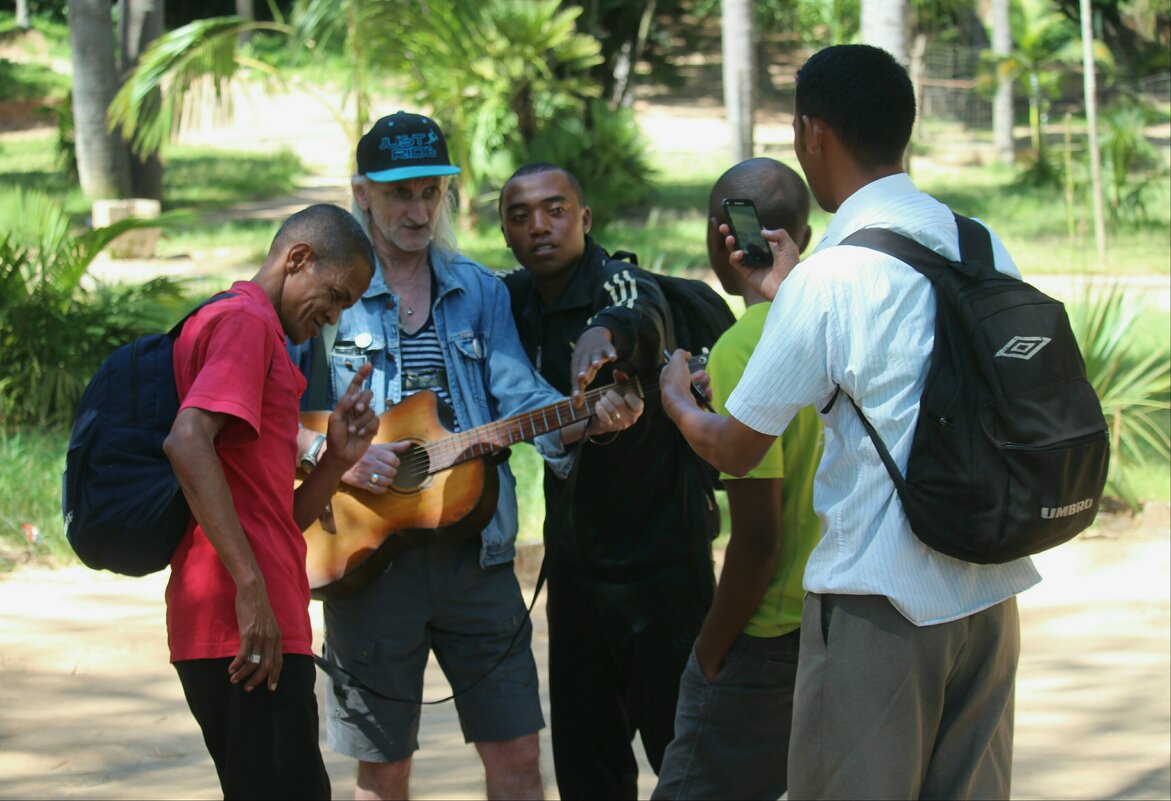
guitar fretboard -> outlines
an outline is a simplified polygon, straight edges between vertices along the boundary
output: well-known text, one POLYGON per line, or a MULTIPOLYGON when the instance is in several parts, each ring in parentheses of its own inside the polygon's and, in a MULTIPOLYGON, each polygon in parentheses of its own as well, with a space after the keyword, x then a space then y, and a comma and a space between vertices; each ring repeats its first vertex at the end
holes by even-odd
POLYGON ((434 473, 471 459, 493 455, 511 446, 590 418, 598 401, 607 390, 624 388, 624 383, 586 391, 582 407, 575 407, 569 399, 501 420, 427 444, 423 446, 429 462, 428 473, 434 473))

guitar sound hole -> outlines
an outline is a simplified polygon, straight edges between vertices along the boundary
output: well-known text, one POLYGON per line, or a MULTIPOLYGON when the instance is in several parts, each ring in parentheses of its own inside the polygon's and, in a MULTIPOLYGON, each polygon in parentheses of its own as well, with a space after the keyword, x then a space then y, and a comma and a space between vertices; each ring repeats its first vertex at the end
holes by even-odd
POLYGON ((393 484, 396 489, 403 490, 413 490, 419 488, 427 479, 429 475, 429 458, 425 449, 421 446, 412 444, 406 452, 400 455, 400 465, 393 484))

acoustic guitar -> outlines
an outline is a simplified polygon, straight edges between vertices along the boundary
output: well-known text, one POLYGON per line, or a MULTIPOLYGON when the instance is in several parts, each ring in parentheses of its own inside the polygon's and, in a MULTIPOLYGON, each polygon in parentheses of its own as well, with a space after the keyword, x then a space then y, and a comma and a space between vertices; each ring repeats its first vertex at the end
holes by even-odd
MULTIPOLYGON (((330 601, 358 590, 383 571, 398 552, 429 539, 454 540, 478 535, 494 514, 500 484, 492 457, 510 446, 588 419, 605 391, 631 384, 641 398, 658 387, 658 369, 630 377, 628 381, 586 391, 583 407, 574 407, 569 399, 459 433, 450 431, 451 412, 432 391, 420 391, 381 414, 374 444, 408 440, 412 445, 400 455, 400 467, 392 485, 381 495, 342 483, 324 514, 304 532, 308 547, 306 566, 313 598, 330 601)), ((325 433, 330 412, 302 412, 301 423, 305 428, 325 433)), ((692 358, 688 365, 693 372, 706 365, 706 354, 692 358)))

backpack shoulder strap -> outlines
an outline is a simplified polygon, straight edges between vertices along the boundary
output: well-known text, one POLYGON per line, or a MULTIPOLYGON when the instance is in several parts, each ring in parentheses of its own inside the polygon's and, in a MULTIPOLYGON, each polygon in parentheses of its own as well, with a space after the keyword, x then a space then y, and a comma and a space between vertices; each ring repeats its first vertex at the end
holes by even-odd
POLYGON ((884 253, 906 263, 936 284, 947 283, 997 276, 990 233, 984 226, 972 219, 953 212, 959 236, 960 261, 954 261, 903 234, 880 228, 866 228, 855 232, 842 240, 841 244, 867 247, 884 253))
POLYGON ((225 291, 217 294, 205 300, 192 309, 168 331, 168 336, 173 340, 177 339, 187 321, 204 307, 212 303, 235 296, 237 293, 225 291))

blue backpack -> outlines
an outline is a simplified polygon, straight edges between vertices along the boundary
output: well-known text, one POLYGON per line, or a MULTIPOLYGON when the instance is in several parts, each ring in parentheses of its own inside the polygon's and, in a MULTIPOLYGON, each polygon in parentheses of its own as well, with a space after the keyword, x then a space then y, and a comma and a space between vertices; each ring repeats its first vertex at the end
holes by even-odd
POLYGON ((180 407, 173 372, 173 347, 186 321, 205 305, 232 296, 226 292, 209 299, 188 314, 167 333, 147 335, 120 347, 103 362, 85 389, 73 423, 62 482, 62 508, 67 539, 79 558, 89 567, 137 577, 166 568, 191 519, 191 512, 163 447, 180 407))

